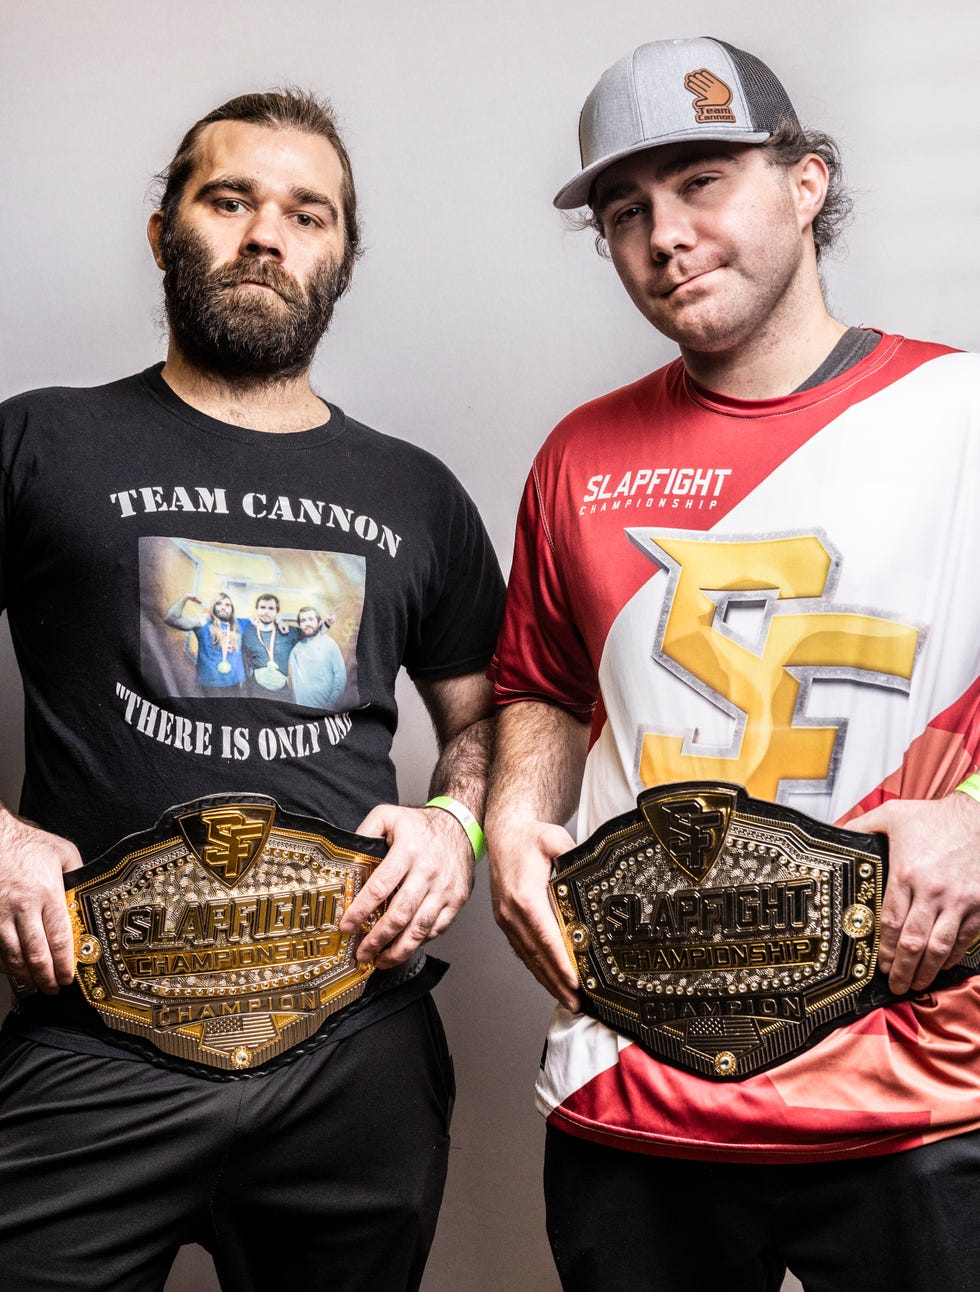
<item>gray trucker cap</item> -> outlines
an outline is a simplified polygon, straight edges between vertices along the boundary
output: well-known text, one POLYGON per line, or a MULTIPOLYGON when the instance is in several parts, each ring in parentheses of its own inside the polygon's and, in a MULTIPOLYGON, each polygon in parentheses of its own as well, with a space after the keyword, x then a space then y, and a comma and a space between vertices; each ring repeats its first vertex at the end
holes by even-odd
POLYGON ((642 45, 606 70, 586 100, 580 116, 579 137, 582 169, 555 195, 554 206, 571 210, 587 204, 593 183, 600 172, 627 155, 660 145, 701 139, 759 143, 766 141, 784 118, 797 123, 796 113, 782 85, 767 66, 756 57, 714 37, 663 40, 642 45))

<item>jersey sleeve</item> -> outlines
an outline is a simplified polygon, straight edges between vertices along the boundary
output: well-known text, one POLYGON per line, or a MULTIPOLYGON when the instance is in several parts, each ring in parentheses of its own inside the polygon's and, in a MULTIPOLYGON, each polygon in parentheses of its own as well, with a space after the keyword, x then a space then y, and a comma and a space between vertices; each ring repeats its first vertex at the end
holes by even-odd
POLYGON ((598 694, 597 675, 586 644, 576 627, 560 567, 554 532, 536 464, 528 478, 517 521, 514 555, 508 590, 504 622, 490 674, 499 705, 526 699, 558 704, 586 722, 591 718, 598 694))

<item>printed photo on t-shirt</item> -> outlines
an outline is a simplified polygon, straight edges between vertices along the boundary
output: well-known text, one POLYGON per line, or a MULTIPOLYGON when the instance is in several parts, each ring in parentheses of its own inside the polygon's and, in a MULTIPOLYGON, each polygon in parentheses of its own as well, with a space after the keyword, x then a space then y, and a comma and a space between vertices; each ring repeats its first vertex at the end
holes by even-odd
POLYGON ((356 660, 357 639, 363 614, 366 564, 363 556, 282 548, 259 548, 167 537, 145 537, 139 540, 141 667, 148 688, 172 697, 273 699, 326 713, 338 713, 359 705, 356 660))

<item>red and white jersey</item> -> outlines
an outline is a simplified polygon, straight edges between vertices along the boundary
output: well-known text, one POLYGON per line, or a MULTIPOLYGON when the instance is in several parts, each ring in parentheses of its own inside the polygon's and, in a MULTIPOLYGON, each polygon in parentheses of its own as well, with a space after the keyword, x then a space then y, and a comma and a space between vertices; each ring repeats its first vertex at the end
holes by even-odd
MULTIPOLYGON (((521 507, 506 618, 493 671, 499 703, 536 698, 559 704, 594 724, 578 814, 579 838, 631 807, 644 787, 701 778, 741 783, 752 794, 840 824, 888 798, 931 798, 949 793, 980 759, 980 604, 976 571, 980 542, 980 357, 887 335, 869 356, 825 385, 780 399, 744 403, 718 396, 691 383, 680 361, 576 410, 557 427, 536 458, 521 507)), ((609 1144, 653 1153, 746 1161, 813 1160, 890 1152, 980 1127, 980 976, 940 993, 873 1013, 774 1069, 737 1083, 719 1084, 673 1069, 596 1020, 557 1009, 537 1089, 539 1107, 559 1128, 609 1144)))

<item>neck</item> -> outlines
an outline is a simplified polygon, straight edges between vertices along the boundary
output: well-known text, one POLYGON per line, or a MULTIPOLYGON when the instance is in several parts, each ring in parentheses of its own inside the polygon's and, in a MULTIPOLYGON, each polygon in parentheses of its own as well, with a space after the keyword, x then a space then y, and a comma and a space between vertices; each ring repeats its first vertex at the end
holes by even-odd
POLYGON ((202 413, 229 424, 269 433, 289 433, 311 429, 329 420, 329 409, 311 389, 308 370, 290 377, 230 377, 204 370, 188 360, 171 337, 166 360, 161 375, 169 387, 185 402, 202 413))
POLYGON ((785 396, 802 384, 821 364, 847 329, 845 325, 831 316, 825 305, 814 263, 811 272, 802 272, 790 286, 761 328, 725 347, 708 352, 680 348, 687 371, 700 384, 718 393, 737 399, 758 400, 785 396))

